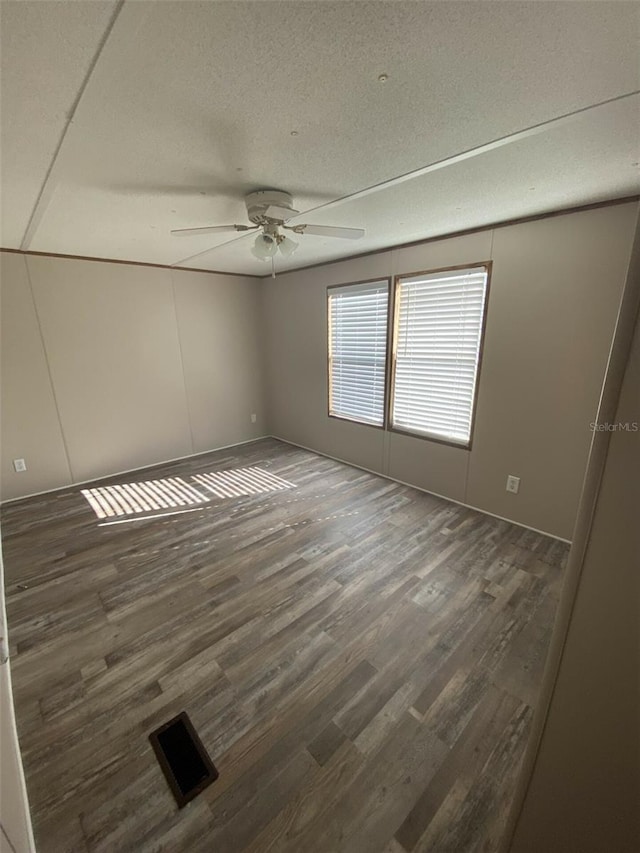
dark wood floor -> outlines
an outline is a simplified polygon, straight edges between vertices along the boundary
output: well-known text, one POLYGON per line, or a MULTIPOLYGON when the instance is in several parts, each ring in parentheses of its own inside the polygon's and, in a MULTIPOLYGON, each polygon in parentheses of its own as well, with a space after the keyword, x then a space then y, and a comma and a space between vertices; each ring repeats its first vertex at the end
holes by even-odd
MULTIPOLYGON (((567 551, 562 543, 273 440, 264 441, 153 469, 153 477, 182 476, 254 466, 292 482, 296 487, 242 497, 218 498, 178 515, 103 525, 77 488, 4 506, 2 522, 13 677, 19 733, 39 853, 70 851, 154 851, 371 853, 496 851, 530 728, 567 551), (182 709, 187 711, 219 770, 219 780, 179 813, 146 736, 182 709)), ((147 472, 104 482, 123 483, 151 478, 147 472)))

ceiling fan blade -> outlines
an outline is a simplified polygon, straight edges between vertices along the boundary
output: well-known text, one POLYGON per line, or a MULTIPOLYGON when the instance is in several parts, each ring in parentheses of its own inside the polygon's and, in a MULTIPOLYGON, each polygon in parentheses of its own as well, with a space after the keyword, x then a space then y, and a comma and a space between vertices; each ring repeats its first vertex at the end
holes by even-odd
POLYGON ((275 219, 285 221, 299 214, 301 212, 290 208, 288 208, 276 205, 270 205, 265 212, 265 216, 275 219))
POLYGON ((178 229, 172 230, 170 233, 175 236, 188 236, 212 233, 218 233, 255 230, 258 226, 250 226, 244 225, 233 224, 229 225, 221 225, 196 228, 178 229))
POLYGON ((291 230, 297 233, 348 239, 359 239, 365 235, 365 229, 341 227, 319 225, 305 224, 289 226, 291 230))

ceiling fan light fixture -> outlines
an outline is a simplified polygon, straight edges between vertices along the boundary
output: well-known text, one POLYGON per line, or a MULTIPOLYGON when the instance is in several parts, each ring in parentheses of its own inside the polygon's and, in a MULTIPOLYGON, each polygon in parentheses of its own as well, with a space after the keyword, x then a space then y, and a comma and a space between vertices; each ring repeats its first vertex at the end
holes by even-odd
POLYGON ((262 233, 258 235, 255 240, 251 251, 255 257, 261 260, 267 260, 275 255, 277 250, 277 242, 271 235, 262 233))
MULTIPOLYGON (((250 192, 245 197, 245 203, 249 224, 214 225, 191 228, 172 229, 171 234, 175 236, 202 236, 208 234, 240 232, 248 237, 248 232, 258 232, 249 248, 253 256, 260 260, 272 262, 272 274, 275 275, 275 259, 279 251, 285 259, 291 257, 298 247, 299 243, 283 234, 284 229, 293 234, 355 240, 365 236, 365 230, 361 228, 323 225, 314 225, 309 223, 287 224, 302 214, 293 207, 293 199, 290 193, 280 190, 267 189, 250 192)), ((183 265, 211 251, 207 249, 176 262, 183 265)), ((222 248, 243 238, 236 238, 236 240, 222 242, 212 249, 222 248)), ((244 167, 237 167, 238 171, 244 167)))
POLYGON ((285 257, 290 257, 297 249, 299 245, 297 242, 286 236, 285 236, 278 242, 278 247, 281 253, 285 257))

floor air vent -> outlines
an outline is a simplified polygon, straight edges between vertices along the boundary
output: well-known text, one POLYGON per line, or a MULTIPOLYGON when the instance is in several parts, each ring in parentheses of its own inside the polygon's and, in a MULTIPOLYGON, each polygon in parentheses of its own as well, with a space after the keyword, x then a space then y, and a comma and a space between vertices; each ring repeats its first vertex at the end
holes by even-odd
POLYGON ((199 738, 186 712, 182 712, 150 734, 149 739, 179 808, 183 807, 218 778, 219 774, 199 738))

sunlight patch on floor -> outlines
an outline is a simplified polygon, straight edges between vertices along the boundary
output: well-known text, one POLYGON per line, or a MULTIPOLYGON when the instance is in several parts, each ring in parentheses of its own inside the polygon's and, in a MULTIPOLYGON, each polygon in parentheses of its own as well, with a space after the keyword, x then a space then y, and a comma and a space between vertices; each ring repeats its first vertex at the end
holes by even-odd
POLYGON ((83 489, 81 492, 99 519, 116 518, 168 509, 205 504, 213 499, 242 497, 295 488, 295 484, 257 467, 251 467, 190 476, 191 483, 180 477, 174 477, 124 484, 83 489))
POLYGON ((193 479, 200 485, 207 489, 219 498, 244 496, 286 489, 295 487, 294 484, 275 475, 255 467, 225 471, 221 471, 198 475, 194 475, 193 479))

